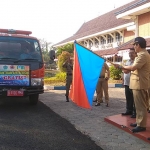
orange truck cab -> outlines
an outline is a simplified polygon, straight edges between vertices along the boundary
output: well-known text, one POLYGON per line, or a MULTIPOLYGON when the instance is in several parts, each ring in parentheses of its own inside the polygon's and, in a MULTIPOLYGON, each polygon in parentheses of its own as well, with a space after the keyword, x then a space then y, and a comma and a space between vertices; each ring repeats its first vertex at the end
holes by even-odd
POLYGON ((0 97, 29 97, 29 99, 30 103, 34 105, 38 103, 39 94, 45 93, 44 92, 44 63, 43 61, 41 49, 38 39, 29 35, 33 33, 31 31, 27 31, 8 29, 0 29, 0 97))

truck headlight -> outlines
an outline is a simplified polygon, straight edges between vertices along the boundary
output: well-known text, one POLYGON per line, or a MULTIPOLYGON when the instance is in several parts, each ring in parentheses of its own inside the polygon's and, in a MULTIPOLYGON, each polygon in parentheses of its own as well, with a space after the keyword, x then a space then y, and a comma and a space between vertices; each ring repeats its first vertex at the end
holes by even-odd
POLYGON ((43 86, 44 84, 44 79, 42 78, 31 78, 31 86, 43 86))

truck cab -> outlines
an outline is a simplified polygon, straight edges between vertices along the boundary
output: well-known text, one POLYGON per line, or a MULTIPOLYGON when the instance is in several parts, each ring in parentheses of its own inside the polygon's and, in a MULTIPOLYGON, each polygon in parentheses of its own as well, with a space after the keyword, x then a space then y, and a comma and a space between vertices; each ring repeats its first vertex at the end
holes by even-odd
POLYGON ((41 49, 38 39, 29 35, 33 33, 31 31, 27 31, 7 29, 0 29, 0 97, 29 97, 29 100, 32 105, 36 105, 38 101, 39 95, 40 94, 44 93, 44 63, 43 61, 41 49))

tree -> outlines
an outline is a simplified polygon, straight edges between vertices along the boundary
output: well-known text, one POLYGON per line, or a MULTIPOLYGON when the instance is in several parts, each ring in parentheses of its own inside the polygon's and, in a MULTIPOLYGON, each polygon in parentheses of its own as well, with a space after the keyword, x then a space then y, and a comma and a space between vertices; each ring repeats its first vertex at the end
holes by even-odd
POLYGON ((70 43, 69 43, 61 47, 58 47, 57 50, 57 54, 56 52, 57 57, 62 54, 63 51, 69 52, 69 53, 73 54, 74 49, 74 45, 70 43))
POLYGON ((51 48, 50 44, 52 44, 52 42, 48 42, 44 39, 39 39, 40 47, 41 45, 42 52, 47 51, 48 52, 51 48))
POLYGON ((62 67, 63 63, 67 60, 67 58, 72 56, 69 52, 65 51, 64 50, 61 54, 60 56, 59 54, 58 61, 58 66, 60 71, 65 72, 66 70, 62 67))
POLYGON ((49 63, 50 59, 49 54, 48 52, 42 52, 44 61, 45 63, 49 63))

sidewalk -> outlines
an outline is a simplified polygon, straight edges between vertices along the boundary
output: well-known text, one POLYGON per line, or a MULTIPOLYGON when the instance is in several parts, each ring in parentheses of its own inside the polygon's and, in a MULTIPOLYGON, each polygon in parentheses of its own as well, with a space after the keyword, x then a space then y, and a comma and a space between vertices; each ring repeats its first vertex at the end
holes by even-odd
POLYGON ((76 129, 81 131, 82 133, 87 135, 93 140, 101 147, 105 150, 150 150, 150 144, 147 143, 140 139, 135 137, 128 133, 104 121, 104 118, 108 116, 119 114, 125 111, 125 104, 124 89, 122 88, 109 88, 110 102, 110 107, 106 107, 104 102, 101 106, 95 107, 94 104, 96 103, 93 103, 92 109, 84 109, 79 107, 71 101, 68 103, 65 102, 65 91, 63 90, 46 90, 44 94, 40 95, 40 101, 42 102, 49 107, 55 112, 67 120, 76 127, 76 129))
MULTIPOLYGON (((64 86, 56 86, 44 85, 44 90, 65 90, 66 87, 64 86)), ((118 83, 109 83, 108 86, 110 88, 115 88, 113 87, 117 88, 122 87, 122 84, 118 83)))

